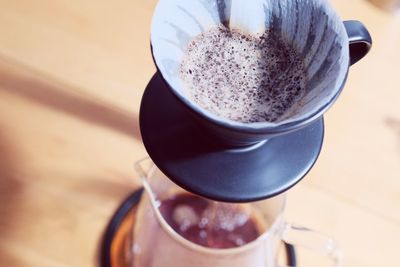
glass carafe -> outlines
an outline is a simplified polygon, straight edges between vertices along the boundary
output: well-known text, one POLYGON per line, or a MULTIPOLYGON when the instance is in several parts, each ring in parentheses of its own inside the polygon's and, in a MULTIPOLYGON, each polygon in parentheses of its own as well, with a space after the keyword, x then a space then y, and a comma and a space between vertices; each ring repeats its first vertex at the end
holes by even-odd
POLYGON ((295 226, 286 222, 283 216, 287 194, 281 194, 275 197, 260 201, 248 203, 225 203, 213 201, 190 193, 172 182, 154 165, 149 158, 136 163, 135 167, 142 181, 145 191, 139 204, 133 231, 131 266, 136 267, 227 267, 241 267, 245 266, 258 267, 278 267, 278 248, 282 241, 297 246, 301 246, 323 254, 330 258, 333 266, 339 266, 340 252, 336 244, 331 238, 303 227, 295 226))

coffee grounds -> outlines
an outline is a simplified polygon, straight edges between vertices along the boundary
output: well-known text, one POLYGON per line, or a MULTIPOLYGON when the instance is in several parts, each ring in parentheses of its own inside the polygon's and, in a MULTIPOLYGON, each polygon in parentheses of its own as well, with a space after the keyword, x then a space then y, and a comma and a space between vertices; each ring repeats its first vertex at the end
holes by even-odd
POLYGON ((247 123, 258 122, 277 122, 304 94, 307 80, 304 64, 296 50, 286 43, 271 30, 266 31, 263 35, 257 37, 244 34, 236 30, 231 30, 223 26, 218 26, 195 37, 189 44, 180 68, 180 75, 189 96, 200 106, 218 116, 235 121, 247 123))

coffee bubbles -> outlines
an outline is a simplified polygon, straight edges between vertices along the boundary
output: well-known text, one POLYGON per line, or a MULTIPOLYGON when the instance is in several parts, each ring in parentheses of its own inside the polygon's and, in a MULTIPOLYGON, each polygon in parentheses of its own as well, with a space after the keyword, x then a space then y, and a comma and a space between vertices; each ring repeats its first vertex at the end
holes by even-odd
POLYGON ((161 201, 160 212, 169 225, 180 235, 186 239, 201 246, 212 248, 233 248, 242 246, 255 240, 264 233, 267 227, 258 210, 246 204, 238 204, 215 202, 192 194, 182 193, 161 201))
POLYGON ((278 122, 281 117, 298 102, 305 93, 307 80, 306 70, 302 59, 297 51, 271 30, 257 36, 245 34, 237 30, 232 30, 220 25, 209 30, 193 38, 186 50, 180 69, 180 76, 186 88, 186 92, 196 104, 218 116, 235 121, 247 123, 260 122, 278 122))

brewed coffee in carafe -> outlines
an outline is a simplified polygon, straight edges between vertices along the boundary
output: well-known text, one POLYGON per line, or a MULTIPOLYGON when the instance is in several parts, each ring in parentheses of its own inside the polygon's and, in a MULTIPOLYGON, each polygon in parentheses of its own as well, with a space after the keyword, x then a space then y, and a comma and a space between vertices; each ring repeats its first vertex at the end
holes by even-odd
POLYGON ((170 197, 169 199, 161 200, 159 208, 162 216, 171 227, 179 234, 183 237, 192 242, 205 247, 214 248, 232 248, 242 246, 255 240, 266 231, 267 226, 258 210, 254 207, 244 204, 230 204, 209 200, 193 194, 187 193, 181 193, 170 197))

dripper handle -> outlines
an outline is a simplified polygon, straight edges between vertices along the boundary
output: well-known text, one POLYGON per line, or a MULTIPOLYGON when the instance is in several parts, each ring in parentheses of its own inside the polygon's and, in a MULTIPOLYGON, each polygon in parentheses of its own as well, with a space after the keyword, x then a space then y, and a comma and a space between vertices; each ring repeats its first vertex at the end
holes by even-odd
POLYGON ((352 20, 347 20, 349 21, 344 21, 344 25, 346 29, 349 38, 350 58, 350 65, 353 65, 367 55, 371 48, 372 44, 372 39, 370 34, 366 27, 362 23, 358 21, 352 20))

